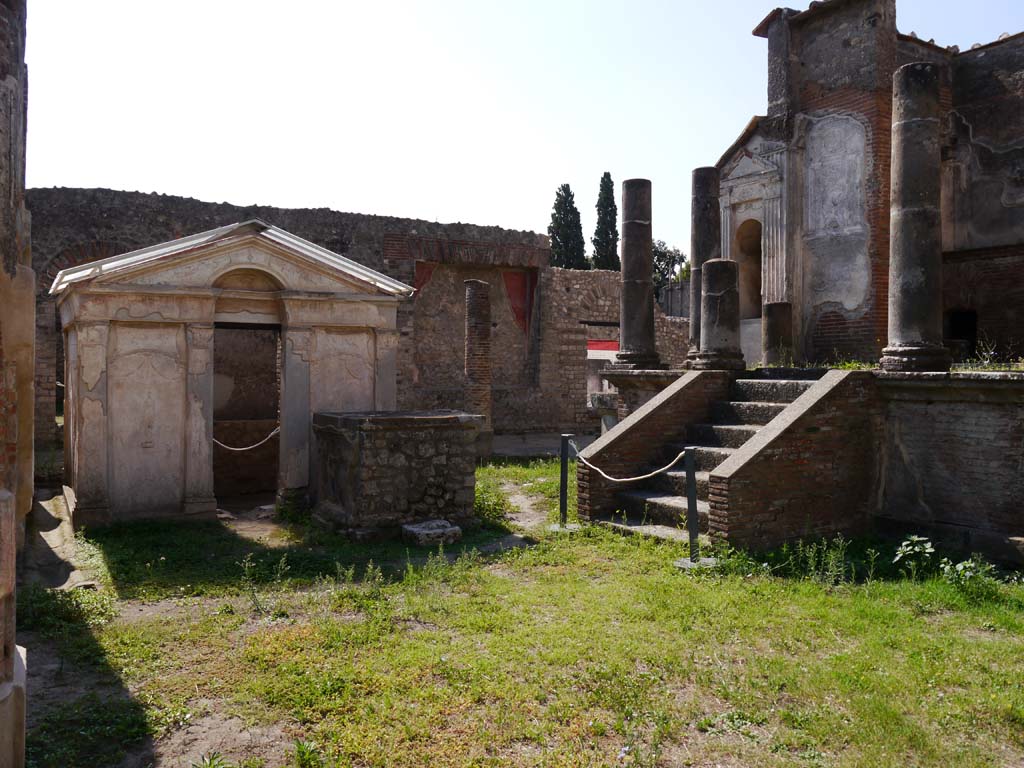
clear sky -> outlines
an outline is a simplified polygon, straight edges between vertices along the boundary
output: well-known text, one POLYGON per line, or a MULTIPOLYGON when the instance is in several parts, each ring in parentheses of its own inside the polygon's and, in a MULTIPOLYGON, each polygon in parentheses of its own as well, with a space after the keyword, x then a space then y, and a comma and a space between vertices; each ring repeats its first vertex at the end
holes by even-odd
MULTIPOLYGON (((766 41, 749 33, 777 3, 772 0, 522 0, 500 3, 493 0, 287 0, 31 0, 28 27, 29 99, 28 186, 96 187, 159 192, 241 204, 311 207, 546 231, 556 186, 570 182, 581 212, 589 252, 600 175, 610 170, 617 189, 624 178, 647 177, 654 183, 653 236, 689 251, 689 174, 694 167, 713 164, 766 102, 766 41)), ((898 0, 899 30, 964 48, 1024 29, 1024 0, 898 0)))

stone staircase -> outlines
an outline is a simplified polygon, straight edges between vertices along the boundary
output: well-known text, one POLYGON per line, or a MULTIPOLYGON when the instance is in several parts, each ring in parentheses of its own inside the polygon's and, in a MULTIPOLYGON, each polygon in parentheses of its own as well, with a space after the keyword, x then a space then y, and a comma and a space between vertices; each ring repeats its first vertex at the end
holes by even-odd
MULTIPOLYGON (((688 446, 696 446, 696 479, 700 530, 706 533, 708 525, 708 491, 710 473, 815 383, 814 379, 739 378, 731 384, 730 400, 713 402, 709 423, 688 425, 685 442, 669 444, 649 471, 664 466, 688 446)), ((617 527, 685 529, 687 512, 685 463, 682 459, 671 470, 616 494, 619 522, 617 527)), ((660 531, 663 537, 679 538, 670 531, 660 531)), ((642 532, 659 535, 657 530, 646 530, 642 532)))

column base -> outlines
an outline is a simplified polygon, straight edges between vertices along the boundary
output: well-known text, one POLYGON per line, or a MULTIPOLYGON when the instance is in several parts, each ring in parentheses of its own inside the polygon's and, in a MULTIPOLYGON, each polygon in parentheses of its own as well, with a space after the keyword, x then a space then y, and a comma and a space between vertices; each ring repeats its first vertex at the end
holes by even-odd
POLYGON ((746 370, 746 365, 741 350, 725 350, 713 352, 701 352, 694 356, 692 360, 688 360, 688 367, 692 370, 715 370, 738 371, 746 370))
POLYGON ((628 353, 617 353, 614 363, 605 367, 605 370, 614 370, 618 371, 631 370, 662 370, 667 369, 667 365, 662 363, 658 355, 649 353, 628 353))
POLYGON ((186 499, 183 505, 183 511, 186 515, 194 516, 215 515, 217 508, 217 502, 215 497, 208 497, 206 498, 186 499))
POLYGON ((27 675, 26 650, 21 646, 16 646, 12 679, 0 685, 0 766, 15 768, 22 768, 25 764, 26 708, 26 679, 27 675))
POLYGON ((951 366, 951 353, 946 347, 935 345, 900 345, 883 348, 883 355, 880 360, 880 366, 884 371, 901 372, 942 372, 949 371, 951 366))
POLYGON ((286 489, 278 489, 276 496, 276 505, 280 511, 281 507, 289 509, 290 513, 302 514, 310 510, 309 487, 302 487, 302 488, 286 489))
POLYGON ((63 486, 65 500, 73 530, 79 531, 86 526, 90 527, 107 525, 113 522, 110 506, 104 501, 80 500, 70 486, 63 486))

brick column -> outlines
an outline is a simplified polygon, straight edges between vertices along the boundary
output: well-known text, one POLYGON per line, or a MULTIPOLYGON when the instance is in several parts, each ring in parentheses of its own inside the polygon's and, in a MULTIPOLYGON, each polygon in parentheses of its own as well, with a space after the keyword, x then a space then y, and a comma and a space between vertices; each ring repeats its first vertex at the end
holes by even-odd
POLYGON ((935 64, 913 63, 901 67, 894 75, 893 97, 890 244, 888 304, 888 342, 880 362, 883 369, 891 371, 947 371, 950 367, 950 354, 943 344, 942 317, 941 171, 939 69, 935 64))
POLYGON ((738 263, 732 260, 714 259, 704 263, 702 269, 702 317, 700 350, 691 363, 692 367, 699 370, 744 370, 745 366, 740 345, 740 304, 738 286, 738 263))
POLYGON ((622 183, 622 236, 621 265, 622 285, 620 307, 620 350, 616 357, 616 367, 641 370, 663 368, 655 347, 654 312, 653 262, 651 224, 651 181, 644 179, 630 179, 622 183))
POLYGON ((484 421, 478 434, 478 457, 490 456, 493 441, 492 408, 491 312, 490 287, 487 282, 472 279, 464 281, 465 291, 465 411, 483 416, 484 421))
POLYGON ((721 215, 719 197, 719 173, 716 167, 702 167, 694 170, 692 176, 691 221, 691 262, 689 332, 689 357, 691 361, 695 359, 700 349, 702 311, 701 307, 702 283, 702 267, 705 261, 721 258, 721 215))

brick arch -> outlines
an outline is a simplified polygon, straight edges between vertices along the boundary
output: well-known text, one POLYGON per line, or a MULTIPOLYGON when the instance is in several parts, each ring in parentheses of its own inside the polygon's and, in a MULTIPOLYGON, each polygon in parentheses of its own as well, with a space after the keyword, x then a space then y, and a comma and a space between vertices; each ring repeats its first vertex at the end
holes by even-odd
POLYGON ((93 262, 124 253, 132 249, 118 242, 110 241, 87 241, 66 248, 37 269, 37 296, 47 296, 57 274, 62 270, 93 262))
POLYGON ((126 252, 132 249, 116 241, 98 240, 81 242, 66 248, 42 264, 37 265, 36 308, 35 416, 35 445, 38 450, 52 450, 58 445, 60 436, 56 427, 57 401, 64 396, 57 382, 63 382, 64 340, 56 310, 55 297, 49 295, 49 291, 58 273, 62 270, 86 264, 126 252))

